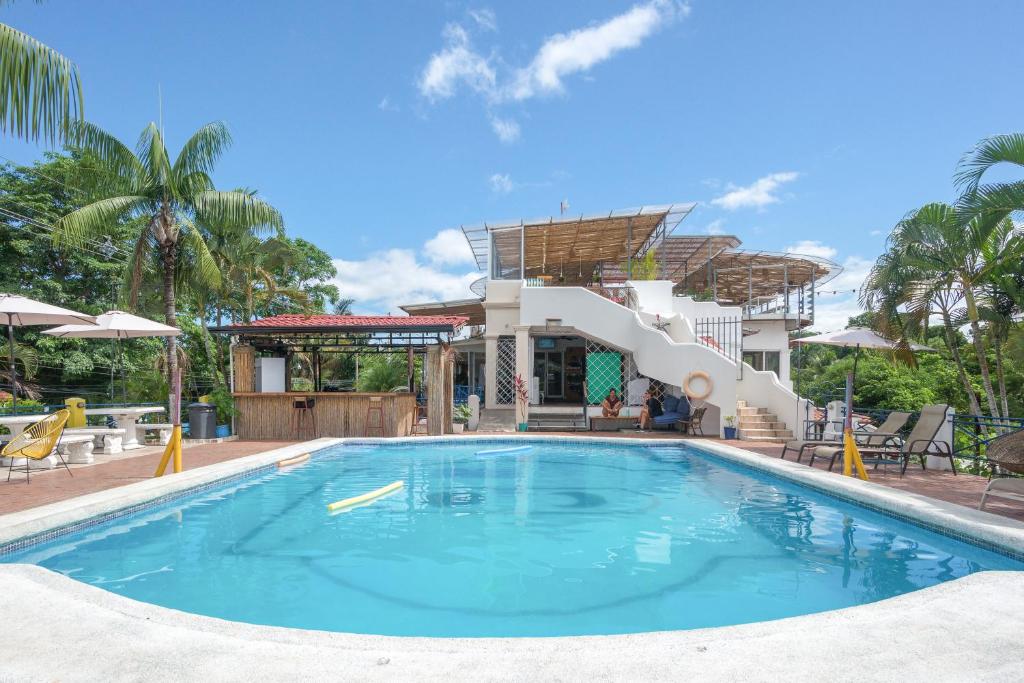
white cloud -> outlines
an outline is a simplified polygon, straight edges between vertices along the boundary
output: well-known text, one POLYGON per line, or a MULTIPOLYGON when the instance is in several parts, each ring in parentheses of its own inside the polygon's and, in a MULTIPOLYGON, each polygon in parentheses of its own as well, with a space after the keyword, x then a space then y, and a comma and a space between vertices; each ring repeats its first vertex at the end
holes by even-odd
POLYGON ((487 31, 497 31, 497 21, 495 13, 492 9, 486 8, 480 8, 467 10, 469 15, 480 29, 487 31))
POLYGON ((585 72, 621 51, 638 47, 646 38, 678 17, 689 14, 689 7, 667 0, 654 0, 637 6, 600 24, 551 36, 542 45, 529 65, 517 71, 507 95, 515 100, 524 100, 541 93, 554 93, 563 91, 563 78, 576 73, 585 72))
POLYGON ((777 172, 760 178, 749 186, 739 187, 730 184, 725 194, 711 200, 710 204, 729 210, 751 207, 760 208, 781 201, 774 193, 781 185, 792 181, 799 177, 799 172, 777 172))
POLYGON ((515 120, 509 119, 503 119, 495 116, 491 118, 491 125, 501 142, 508 144, 516 141, 520 136, 520 126, 515 120))
POLYGON ((391 102, 388 97, 384 96, 379 102, 378 107, 381 111, 390 112, 395 112, 399 111, 399 107, 391 102))
POLYGON ((873 230, 868 233, 872 236, 879 236, 883 234, 884 233, 880 230, 873 230))
POLYGON ((724 229, 725 220, 721 219, 716 219, 703 228, 703 232, 709 235, 720 235, 725 234, 724 229))
POLYGON ((499 193, 506 194, 512 191, 515 186, 509 174, 503 174, 495 173, 490 176, 489 181, 492 191, 499 193))
POLYGON ((466 30, 457 24, 448 24, 442 34, 446 44, 440 51, 432 55, 420 76, 418 87, 421 94, 432 100, 444 99, 452 96, 461 83, 474 91, 480 93, 493 93, 497 75, 488 60, 473 50, 466 30))
POLYGON ((860 289, 874 262, 858 256, 851 256, 844 260, 842 273, 833 280, 822 286, 816 298, 815 307, 815 323, 813 327, 816 331, 834 331, 844 329, 848 323, 848 319, 863 312, 858 300, 860 289))
POLYGON ((333 263, 338 272, 333 282, 344 296, 356 299, 356 311, 367 313, 400 313, 399 305, 444 300, 467 298, 472 296, 468 285, 481 276, 478 272, 452 273, 419 261, 411 249, 392 249, 372 254, 364 260, 334 259, 333 263))
POLYGON ((804 240, 786 247, 785 252, 789 254, 796 254, 823 258, 831 260, 838 254, 837 250, 818 241, 810 240, 804 240))
POLYGON ((439 232, 424 244, 424 254, 430 262, 436 265, 446 265, 475 264, 475 259, 464 234, 458 229, 446 229, 439 232))

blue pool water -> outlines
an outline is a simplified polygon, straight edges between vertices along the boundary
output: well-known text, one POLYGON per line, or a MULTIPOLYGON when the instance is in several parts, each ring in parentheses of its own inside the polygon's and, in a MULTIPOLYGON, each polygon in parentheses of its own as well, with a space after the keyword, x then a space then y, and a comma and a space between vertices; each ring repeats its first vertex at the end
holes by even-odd
POLYGON ((464 442, 457 445, 342 446, 316 455, 305 465, 236 482, 3 557, 3 561, 34 563, 124 596, 191 612, 251 623, 376 634, 447 636, 500 636, 604 634, 715 626, 780 618, 872 602, 987 569, 1024 569, 1023 563, 687 448, 539 443, 529 452, 477 456, 475 451, 509 444, 464 442), (325 505, 404 479, 405 488, 368 506, 331 516, 325 505))

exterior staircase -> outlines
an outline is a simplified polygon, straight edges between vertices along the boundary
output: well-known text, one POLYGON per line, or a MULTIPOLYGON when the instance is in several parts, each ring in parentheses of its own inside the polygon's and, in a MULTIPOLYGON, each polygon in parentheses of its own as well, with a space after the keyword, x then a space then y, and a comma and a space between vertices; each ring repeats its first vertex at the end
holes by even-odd
POLYGON ((792 430, 788 429, 785 422, 779 420, 775 414, 769 413, 767 408, 749 407, 746 401, 741 400, 737 402, 738 426, 738 438, 742 440, 781 443, 792 440, 793 436, 792 430))

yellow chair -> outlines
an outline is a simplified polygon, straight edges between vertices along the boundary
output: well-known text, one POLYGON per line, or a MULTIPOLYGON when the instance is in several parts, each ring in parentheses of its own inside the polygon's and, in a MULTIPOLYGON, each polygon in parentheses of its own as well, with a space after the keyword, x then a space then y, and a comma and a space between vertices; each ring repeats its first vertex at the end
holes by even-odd
POLYGON ((0 456, 11 458, 11 462, 8 475, 8 482, 13 471, 15 458, 23 458, 25 462, 26 481, 29 482, 30 460, 40 460, 55 452, 67 471, 72 477, 70 469, 62 456, 56 448, 62 435, 70 414, 69 409, 62 409, 31 425, 23 432, 14 437, 0 452, 0 456))

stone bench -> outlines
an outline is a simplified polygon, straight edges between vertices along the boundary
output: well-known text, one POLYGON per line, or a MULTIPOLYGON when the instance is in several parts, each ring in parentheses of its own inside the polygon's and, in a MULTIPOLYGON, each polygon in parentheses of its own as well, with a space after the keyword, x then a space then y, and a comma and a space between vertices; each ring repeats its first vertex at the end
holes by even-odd
POLYGON ((624 416, 611 417, 595 416, 590 418, 590 427, 591 431, 618 431, 622 429, 626 429, 635 428, 640 418, 624 416))
POLYGON ((65 430, 65 435, 88 435, 94 437, 94 442, 95 448, 106 454, 118 454, 123 452, 122 442, 126 433, 124 429, 97 427, 83 427, 81 428, 69 428, 65 430))
POLYGON ((169 443, 173 427, 173 425, 168 423, 138 423, 135 427, 144 440, 146 433, 152 431, 158 431, 160 445, 166 445, 169 443))

